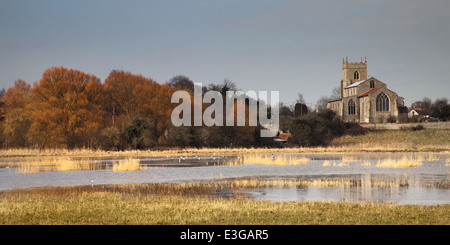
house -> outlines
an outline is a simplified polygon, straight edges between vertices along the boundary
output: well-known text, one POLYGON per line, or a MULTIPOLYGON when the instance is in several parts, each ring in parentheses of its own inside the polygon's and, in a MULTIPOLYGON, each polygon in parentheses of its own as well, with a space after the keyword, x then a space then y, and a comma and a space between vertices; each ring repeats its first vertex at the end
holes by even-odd
POLYGON ((421 108, 410 108, 408 111, 408 118, 418 120, 427 119, 431 117, 432 111, 430 110, 425 109, 421 108))

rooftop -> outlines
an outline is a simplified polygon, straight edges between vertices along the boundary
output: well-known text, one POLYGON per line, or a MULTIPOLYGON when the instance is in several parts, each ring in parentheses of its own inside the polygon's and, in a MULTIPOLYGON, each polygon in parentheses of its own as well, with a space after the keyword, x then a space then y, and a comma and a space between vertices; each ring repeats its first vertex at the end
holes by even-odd
POLYGON ((363 81, 359 81, 352 84, 346 87, 345 88, 345 89, 355 87, 359 85, 365 81, 367 80, 361 80, 363 81))

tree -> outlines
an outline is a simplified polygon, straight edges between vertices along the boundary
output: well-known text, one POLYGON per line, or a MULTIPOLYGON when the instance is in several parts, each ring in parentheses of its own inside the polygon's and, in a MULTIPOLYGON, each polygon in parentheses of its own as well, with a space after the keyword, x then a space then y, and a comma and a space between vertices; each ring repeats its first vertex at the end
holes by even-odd
POLYGON ((192 92, 194 91, 194 84, 192 80, 187 77, 183 75, 177 75, 170 79, 169 82, 166 83, 167 85, 168 86, 175 90, 184 89, 185 89, 192 92))
POLYGON ((448 99, 446 98, 439 98, 437 99, 436 99, 432 106, 433 115, 441 120, 445 121, 450 119, 450 106, 448 103, 448 99))
POLYGON ((280 103, 279 116, 279 127, 281 131, 286 132, 289 130, 289 124, 291 120, 295 117, 295 113, 294 112, 291 108, 287 106, 282 103, 280 103))
POLYGON ((412 102, 411 108, 420 108, 430 110, 433 104, 430 98, 426 97, 424 97, 421 101, 417 101, 413 103, 412 102))
POLYGON ((308 114, 304 116, 292 120, 289 129, 292 136, 289 142, 303 146, 310 146, 325 145, 330 142, 333 138, 341 135, 344 133, 345 127, 344 123, 339 119, 333 111, 329 110, 325 110, 322 112, 317 114, 315 113, 308 114))
POLYGON ((29 116, 27 112, 26 107, 31 101, 30 93, 31 91, 31 86, 24 81, 19 79, 14 82, 14 86, 8 89, 4 96, 2 100, 5 106, 4 112, 3 133, 5 134, 7 147, 25 147, 27 144, 27 135, 31 122, 29 116))
POLYGON ((166 84, 161 85, 152 79, 120 70, 113 70, 105 81, 105 87, 108 104, 105 107, 108 113, 108 118, 112 119, 112 126, 118 126, 122 132, 126 126, 132 124, 134 119, 138 118, 147 122, 148 126, 147 137, 151 137, 153 142, 157 143, 164 141, 163 136, 167 129, 171 120, 171 112, 174 106, 171 102, 171 97, 174 90, 166 84))
POLYGON ((104 87, 105 87, 106 103, 105 108, 110 116, 113 126, 117 124, 123 128, 126 124, 130 123, 134 118, 141 116, 142 105, 143 103, 142 98, 136 96, 137 86, 140 85, 147 85, 151 83, 156 83, 156 82, 141 75, 136 75, 120 70, 113 70, 105 80, 104 87))
POLYGON ((154 83, 140 84, 136 87, 135 96, 139 98, 141 109, 141 117, 146 119, 149 123, 149 127, 151 130, 152 136, 158 144, 161 143, 167 143, 167 139, 162 137, 168 128, 171 122, 171 114, 173 109, 175 105, 171 103, 171 97, 174 91, 174 90, 165 84, 161 85, 155 82, 154 83))
POLYGON ((322 111, 326 110, 326 107, 328 103, 329 100, 330 102, 330 98, 325 96, 321 96, 317 102, 316 107, 316 111, 322 112, 322 111))
POLYGON ((298 92, 298 96, 297 103, 305 104, 305 101, 303 97, 303 94, 299 93, 298 92))
POLYGON ((101 109, 101 105, 103 101, 103 87, 99 79, 93 75, 87 74, 77 70, 60 67, 53 67, 45 71, 41 80, 35 83, 31 91, 31 102, 28 107, 30 111, 31 124, 30 129, 30 135, 32 142, 42 147, 65 147, 70 148, 83 146, 88 147, 92 146, 94 138, 102 126, 103 111, 101 109))

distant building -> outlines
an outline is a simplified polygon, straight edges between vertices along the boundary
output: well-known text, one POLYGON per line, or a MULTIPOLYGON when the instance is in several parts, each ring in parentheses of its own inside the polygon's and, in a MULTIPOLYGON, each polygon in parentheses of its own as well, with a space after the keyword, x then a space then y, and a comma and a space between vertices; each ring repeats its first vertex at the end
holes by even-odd
POLYGON ((336 112, 344 121, 350 122, 368 123, 391 122, 407 122, 407 110, 404 104, 404 99, 400 97, 394 92, 388 89, 385 83, 373 77, 367 78, 367 60, 359 62, 348 62, 348 57, 342 64, 342 78, 340 86, 341 90, 341 95, 339 99, 332 100, 327 103, 327 108, 336 112))
POLYGON ((408 118, 418 120, 427 119, 431 117, 432 111, 430 110, 425 109, 421 108, 410 108, 408 111, 408 118))

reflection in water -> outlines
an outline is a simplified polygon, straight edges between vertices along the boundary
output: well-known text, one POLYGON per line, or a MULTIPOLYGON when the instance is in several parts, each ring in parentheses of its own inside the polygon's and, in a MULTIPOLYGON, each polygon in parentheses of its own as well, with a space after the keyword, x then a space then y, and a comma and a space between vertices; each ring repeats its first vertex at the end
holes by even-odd
MULTIPOLYGON (((116 171, 118 162, 125 159, 73 159, 69 162, 51 161, 45 166, 36 167, 36 161, 24 162, 20 158, 11 163, 9 159, 0 161, 0 190, 23 189, 35 187, 101 185, 136 183, 169 183, 235 181, 247 178, 258 180, 251 186, 238 186, 214 189, 210 195, 230 198, 245 197, 264 200, 283 201, 336 201, 359 202, 389 202, 401 204, 450 204, 450 167, 448 163, 450 154, 436 154, 408 153, 408 159, 419 159, 421 164, 413 167, 394 167, 378 164, 382 160, 400 160, 406 156, 402 153, 394 154, 300 154, 294 159, 309 159, 301 164, 276 165, 264 164, 226 164, 230 159, 235 161, 237 156, 206 157, 138 158, 139 168, 133 160, 131 172, 129 166, 123 171, 116 171), (20 165, 34 174, 23 174, 20 165)), ((274 159, 280 159, 280 155, 274 155, 274 159)))
MULTIPOLYGON (((417 179, 421 179, 421 176, 399 175, 390 175, 362 174, 358 176, 346 176, 346 178, 352 178, 351 185, 345 184, 349 182, 344 182, 340 185, 330 186, 325 187, 316 185, 304 186, 276 187, 266 188, 240 189, 239 192, 247 194, 249 198, 261 200, 294 201, 342 201, 354 203, 359 203, 363 202, 372 203, 386 203, 409 204, 433 205, 446 204, 450 204, 450 182, 447 180, 434 183, 417 181, 417 179), (413 177, 416 181, 410 179, 413 177)), ((430 176, 424 176, 426 180, 430 176)))

